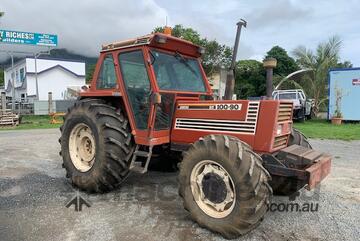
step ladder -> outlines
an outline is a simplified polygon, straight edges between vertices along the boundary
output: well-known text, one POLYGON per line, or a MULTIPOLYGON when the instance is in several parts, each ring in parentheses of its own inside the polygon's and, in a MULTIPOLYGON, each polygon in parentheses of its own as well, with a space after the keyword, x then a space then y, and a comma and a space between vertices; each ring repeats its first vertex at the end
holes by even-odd
POLYGON ((139 149, 141 145, 136 145, 135 150, 133 154, 132 159, 130 165, 130 170, 142 174, 147 172, 148 167, 152 154, 152 150, 153 146, 148 146, 149 150, 147 151, 143 151, 139 150, 139 149), (137 161, 138 156, 139 157, 145 157, 146 159, 144 166, 142 161, 137 161))

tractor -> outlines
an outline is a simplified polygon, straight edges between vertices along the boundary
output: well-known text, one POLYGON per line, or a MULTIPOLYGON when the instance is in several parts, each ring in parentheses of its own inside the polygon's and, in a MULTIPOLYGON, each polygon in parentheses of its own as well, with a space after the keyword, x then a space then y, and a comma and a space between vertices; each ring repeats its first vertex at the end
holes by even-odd
POLYGON ((331 165, 331 156, 313 149, 303 134, 292 127, 293 103, 288 101, 267 99, 254 101, 246 100, 214 100, 213 93, 200 61, 205 49, 188 41, 163 33, 154 33, 145 36, 104 45, 103 44, 90 86, 82 92, 73 107, 69 108, 64 118, 64 123, 60 129, 61 154, 66 175, 77 188, 92 193, 108 192, 118 187, 131 172, 146 173, 152 157, 166 155, 168 161, 179 160, 179 191, 185 210, 189 212, 192 219, 200 225, 227 238, 236 238, 255 228, 263 219, 273 194, 289 195, 304 187, 312 190, 329 174, 331 165))

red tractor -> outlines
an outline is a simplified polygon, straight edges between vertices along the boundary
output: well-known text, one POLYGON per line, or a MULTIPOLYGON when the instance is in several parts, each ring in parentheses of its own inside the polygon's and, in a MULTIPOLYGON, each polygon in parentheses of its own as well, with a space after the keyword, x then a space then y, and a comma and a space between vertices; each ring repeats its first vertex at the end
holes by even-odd
POLYGON ((74 185, 83 190, 90 192, 108 192, 122 183, 131 171, 142 173, 146 172, 152 156, 167 153, 175 157, 182 155, 179 174, 179 193, 183 200, 184 207, 198 224, 222 235, 227 238, 235 238, 255 228, 264 217, 273 192, 287 195, 297 191, 305 186, 311 190, 330 173, 331 157, 312 149, 306 138, 299 132, 292 128, 292 102, 273 100, 250 101, 246 100, 226 100, 214 101, 212 91, 201 64, 200 58, 205 49, 185 40, 161 33, 156 33, 137 38, 110 44, 103 46, 89 89, 82 93, 80 98, 65 116, 60 138, 63 167, 74 185))

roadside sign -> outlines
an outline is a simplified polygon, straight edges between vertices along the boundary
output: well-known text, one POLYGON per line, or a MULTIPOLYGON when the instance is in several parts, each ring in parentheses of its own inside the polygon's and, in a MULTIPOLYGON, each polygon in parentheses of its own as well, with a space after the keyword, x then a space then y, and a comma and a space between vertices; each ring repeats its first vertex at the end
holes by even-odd
POLYGON ((13 44, 25 44, 29 45, 46 46, 52 46, 54 47, 58 45, 57 35, 40 33, 24 32, 15 31, 11 30, 0 30, 0 43, 13 44))

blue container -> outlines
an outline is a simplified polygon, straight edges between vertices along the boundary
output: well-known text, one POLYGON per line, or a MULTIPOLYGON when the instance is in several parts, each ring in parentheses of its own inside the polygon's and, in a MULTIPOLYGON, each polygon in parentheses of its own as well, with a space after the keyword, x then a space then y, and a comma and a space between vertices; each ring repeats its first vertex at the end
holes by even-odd
POLYGON ((360 108, 358 105, 360 102, 360 68, 337 68, 329 70, 329 94, 328 119, 331 119, 335 112, 336 108, 336 89, 341 90, 341 112, 343 116, 343 120, 360 121, 360 108))

